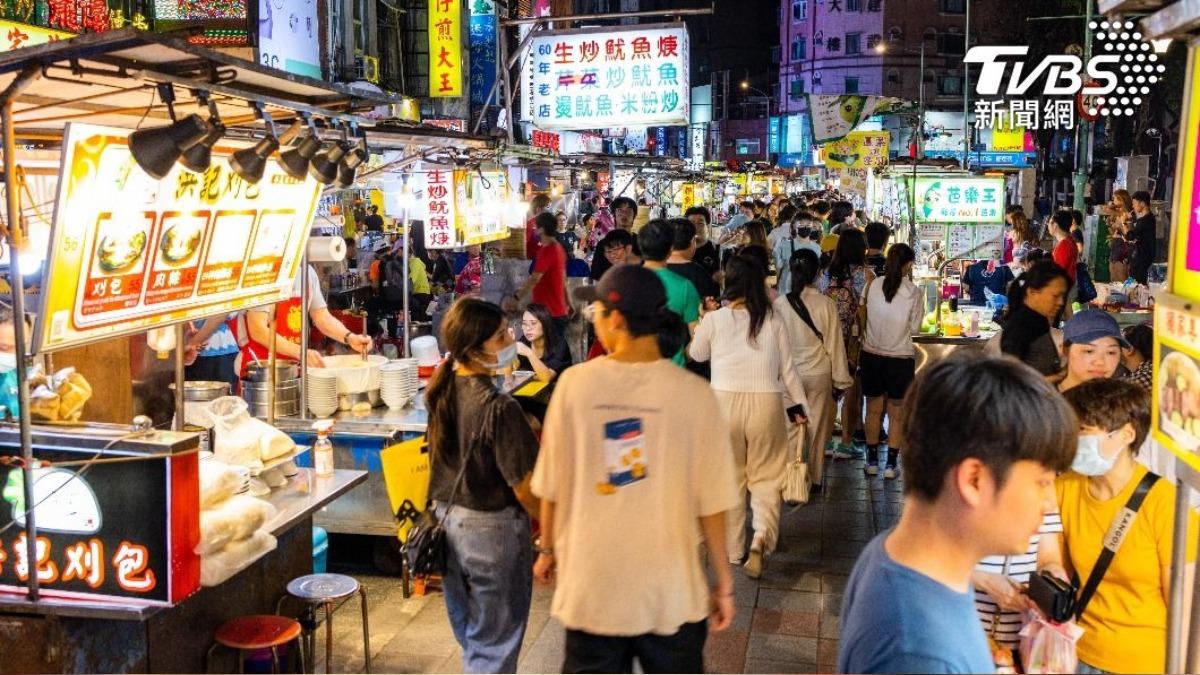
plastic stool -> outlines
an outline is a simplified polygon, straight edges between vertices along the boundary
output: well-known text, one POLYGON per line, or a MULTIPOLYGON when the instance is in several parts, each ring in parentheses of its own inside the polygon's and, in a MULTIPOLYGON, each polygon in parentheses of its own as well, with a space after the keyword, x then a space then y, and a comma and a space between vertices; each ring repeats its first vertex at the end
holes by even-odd
MULTIPOLYGON (((323 606, 325 610, 326 651, 325 656, 325 673, 331 673, 333 645, 333 614, 344 602, 357 593, 360 598, 363 626, 363 642, 366 673, 371 673, 371 655, 369 641, 368 603, 366 589, 354 578, 342 574, 326 573, 302 576, 291 581, 287 586, 288 596, 281 598, 277 606, 277 611, 289 596, 306 604, 300 620, 303 636, 303 641, 307 640, 307 652, 311 665, 315 667, 316 649, 315 645, 316 619, 316 606, 323 606)), ((314 667, 308 667, 310 673, 314 667)))
POLYGON ((218 645, 237 651, 238 673, 244 672, 244 653, 248 651, 270 649, 272 656, 272 672, 280 672, 278 648, 296 640, 300 653, 300 663, 303 670, 305 659, 301 624, 295 620, 286 617, 274 615, 249 615, 233 619, 221 625, 214 634, 215 642, 206 655, 206 671, 211 671, 211 656, 218 645))

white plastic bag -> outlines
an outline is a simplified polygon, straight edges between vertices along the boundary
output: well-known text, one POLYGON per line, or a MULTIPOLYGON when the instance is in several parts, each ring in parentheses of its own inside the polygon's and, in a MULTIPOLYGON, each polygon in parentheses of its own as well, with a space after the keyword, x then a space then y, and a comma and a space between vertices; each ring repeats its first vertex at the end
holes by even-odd
POLYGON ((219 585, 277 547, 277 539, 264 531, 259 531, 249 538, 239 542, 233 542, 217 553, 201 557, 201 585, 207 587, 219 585))
POLYGON ((235 495, 214 508, 201 511, 199 518, 201 540, 194 551, 201 556, 217 553, 232 543, 250 538, 266 523, 275 517, 277 510, 270 504, 262 500, 245 495, 235 495))
POLYGON ((214 458, 199 461, 200 509, 208 509, 214 507, 238 493, 243 483, 243 477, 237 469, 226 463, 214 458))
POLYGON ((216 399, 208 404, 208 410, 213 422, 215 433, 214 455, 218 459, 227 463, 254 468, 262 468, 259 438, 262 432, 250 423, 256 421, 249 415, 247 402, 238 397, 228 396, 216 399))
POLYGON ((1020 654, 1025 673, 1075 673, 1078 665, 1076 645, 1085 630, 1072 621, 1062 624, 1056 624, 1047 620, 1038 612, 1031 611, 1028 615, 1026 624, 1020 632, 1020 654))

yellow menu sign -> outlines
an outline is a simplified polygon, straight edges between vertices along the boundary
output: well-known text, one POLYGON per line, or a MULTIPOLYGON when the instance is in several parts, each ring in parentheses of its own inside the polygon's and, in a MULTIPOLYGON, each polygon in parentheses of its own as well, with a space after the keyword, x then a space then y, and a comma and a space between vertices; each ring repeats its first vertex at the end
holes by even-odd
POLYGON ((231 171, 227 159, 246 143, 219 143, 213 150, 211 167, 201 175, 176 165, 166 177, 157 181, 144 172, 132 158, 125 130, 71 123, 66 130, 41 308, 35 333, 35 351, 47 352, 87 343, 96 339, 143 332, 151 328, 276 302, 289 297, 315 211, 320 185, 309 176, 300 182, 286 175, 272 159, 260 183, 250 184, 231 171))
POLYGON ((459 97, 463 96, 462 83, 461 15, 462 13, 460 0, 430 0, 428 10, 428 21, 430 97, 459 97))

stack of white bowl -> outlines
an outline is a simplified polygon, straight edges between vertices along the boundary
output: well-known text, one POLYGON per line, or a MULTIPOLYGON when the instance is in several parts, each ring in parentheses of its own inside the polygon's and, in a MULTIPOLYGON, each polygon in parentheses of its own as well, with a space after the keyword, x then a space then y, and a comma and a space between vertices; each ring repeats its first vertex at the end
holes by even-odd
POLYGON ((391 409, 399 409, 405 407, 415 396, 418 389, 418 363, 416 358, 394 360, 381 366, 380 371, 381 385, 380 393, 385 404, 391 409))
POLYGON ((338 382, 336 373, 329 371, 309 370, 307 374, 306 398, 309 410, 318 417, 326 417, 335 413, 339 408, 338 391, 338 382))

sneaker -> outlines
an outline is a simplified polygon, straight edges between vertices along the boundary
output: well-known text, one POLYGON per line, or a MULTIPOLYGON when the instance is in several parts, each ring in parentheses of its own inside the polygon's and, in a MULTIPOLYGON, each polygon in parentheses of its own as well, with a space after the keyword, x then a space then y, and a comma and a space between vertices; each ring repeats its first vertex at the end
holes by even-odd
POLYGON ((870 464, 866 466, 865 470, 868 475, 873 476, 877 475, 879 473, 879 469, 878 465, 874 464, 870 464))
POLYGON ((834 457, 837 444, 831 440, 826 445, 824 451, 825 457, 829 458, 834 457))
POLYGON ((848 445, 838 443, 833 450, 832 456, 836 459, 857 459, 863 457, 863 452, 852 444, 848 445))
POLYGON ((891 466, 887 466, 883 474, 885 479, 895 479, 897 476, 897 472, 895 467, 891 466))
POLYGON ((749 554, 743 567, 744 571, 748 578, 757 579, 761 578, 763 567, 763 545, 762 541, 759 537, 755 537, 750 549, 749 554))

